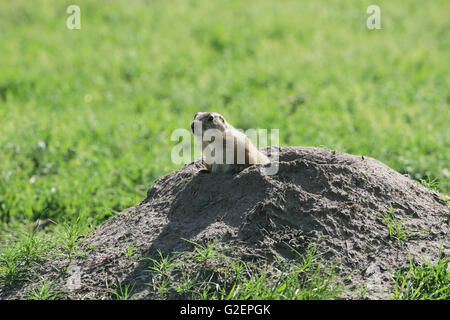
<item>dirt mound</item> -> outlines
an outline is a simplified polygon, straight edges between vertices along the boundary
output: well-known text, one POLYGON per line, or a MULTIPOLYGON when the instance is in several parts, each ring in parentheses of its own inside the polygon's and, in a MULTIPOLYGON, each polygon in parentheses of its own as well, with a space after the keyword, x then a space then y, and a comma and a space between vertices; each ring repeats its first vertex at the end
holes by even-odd
MULTIPOLYGON (((217 239, 221 247, 233 247, 231 254, 245 260, 265 260, 270 266, 274 259, 291 259, 293 253, 285 244, 305 250, 307 243, 321 238, 321 247, 327 249, 326 258, 338 261, 339 274, 347 275, 351 284, 358 288, 362 280, 366 285, 368 298, 388 298, 393 286, 391 276, 393 271, 409 263, 408 253, 418 257, 422 256, 432 261, 438 257, 440 246, 445 256, 450 255, 448 213, 448 206, 439 200, 440 194, 428 189, 393 170, 375 159, 347 154, 319 148, 297 147, 281 147, 279 151, 279 172, 275 175, 262 175, 260 166, 254 166, 235 174, 213 174, 200 172, 201 164, 195 161, 157 180, 148 191, 146 199, 139 204, 118 214, 84 238, 79 250, 86 254, 73 259, 72 265, 79 266, 81 274, 81 287, 67 292, 66 298, 92 297, 97 298, 111 297, 106 288, 106 281, 132 283, 137 298, 154 298, 158 295, 148 286, 152 276, 146 271, 150 265, 141 258, 155 255, 158 249, 165 253, 192 250, 192 244, 183 239, 202 243, 209 239, 217 239), (413 237, 404 241, 389 237, 386 224, 379 212, 390 213, 390 205, 397 221, 403 220, 403 230, 427 230, 415 233, 413 237), (133 250, 132 254, 127 254, 131 245, 133 250)), ((55 270, 69 263, 66 258, 44 264, 40 274, 55 275, 55 270)), ((64 287, 67 277, 62 277, 60 286, 64 287)), ((264 150, 274 152, 279 149, 264 150)), ((351 299, 351 294, 343 294, 351 299)))

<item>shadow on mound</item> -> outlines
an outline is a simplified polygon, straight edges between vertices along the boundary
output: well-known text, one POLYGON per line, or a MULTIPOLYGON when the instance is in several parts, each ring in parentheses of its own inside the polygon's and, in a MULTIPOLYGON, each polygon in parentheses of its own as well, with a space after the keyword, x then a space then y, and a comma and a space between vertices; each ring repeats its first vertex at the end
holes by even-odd
MULTIPOLYGON (((136 206, 125 210, 100 226, 83 240, 81 249, 85 254, 83 258, 77 258, 73 263, 81 268, 81 288, 67 292, 66 298, 109 298, 105 284, 117 281, 133 284, 139 298, 154 298, 155 294, 148 284, 152 279, 147 271, 149 263, 141 258, 155 257, 158 249, 167 254, 178 251, 191 251, 193 245, 183 239, 201 243, 216 238, 222 248, 234 248, 229 254, 245 261, 267 261, 269 265, 276 259, 291 259, 293 254, 286 244, 304 250, 309 242, 321 238, 323 247, 327 248, 327 258, 339 261, 339 270, 342 275, 351 274, 349 281, 358 288, 363 280, 367 285, 369 298, 386 298, 392 288, 391 274, 395 269, 408 264, 408 254, 436 258, 443 243, 443 254, 449 255, 448 233, 448 207, 438 200, 439 194, 409 179, 374 159, 317 148, 297 147, 281 147, 279 151, 279 172, 270 176, 261 174, 261 166, 253 166, 235 174, 214 174, 200 172, 201 164, 195 161, 157 180, 148 191, 146 199, 136 206), (388 238, 386 225, 378 213, 388 211, 391 205, 396 219, 405 219, 404 227, 413 230, 428 230, 414 240, 404 241, 388 238), (124 254, 131 244, 136 252, 130 257, 124 254)), ((62 258, 43 266, 41 274, 51 275, 52 270, 68 263, 62 258)), ((58 286, 64 287, 64 276, 58 286)), ((264 151, 276 152, 275 148, 264 151)), ((345 297, 353 297, 349 292, 345 297)))

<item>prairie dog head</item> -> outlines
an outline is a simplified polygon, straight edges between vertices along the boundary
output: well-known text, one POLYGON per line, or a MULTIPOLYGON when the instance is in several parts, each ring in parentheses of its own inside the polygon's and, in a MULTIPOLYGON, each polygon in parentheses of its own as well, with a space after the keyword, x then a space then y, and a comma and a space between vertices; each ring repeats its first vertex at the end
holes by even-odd
POLYGON ((231 126, 226 122, 224 117, 218 113, 214 112, 197 112, 194 117, 193 121, 191 123, 191 128, 194 135, 201 138, 205 132, 209 129, 215 129, 221 131, 219 132, 223 132, 231 126))

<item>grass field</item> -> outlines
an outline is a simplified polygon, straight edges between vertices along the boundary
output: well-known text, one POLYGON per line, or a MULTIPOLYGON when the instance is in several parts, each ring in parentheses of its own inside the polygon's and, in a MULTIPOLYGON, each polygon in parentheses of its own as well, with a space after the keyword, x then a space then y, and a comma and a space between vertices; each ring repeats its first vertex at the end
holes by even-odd
POLYGON ((418 181, 422 180, 445 193, 450 192, 450 89, 450 2, 445 0, 425 1, 376 1, 381 9, 381 30, 368 30, 366 8, 375 1, 242 1, 238 0, 200 1, 92 1, 21 0, 0 2, 0 252, 0 280, 7 278, 7 258, 24 253, 10 244, 19 239, 21 250, 36 219, 50 219, 54 222, 45 232, 49 245, 64 241, 68 226, 79 218, 81 228, 76 232, 85 232, 120 211, 140 201, 154 180, 180 166, 171 162, 170 153, 175 142, 169 140, 176 128, 187 128, 195 112, 213 110, 221 113, 237 128, 280 128, 280 145, 320 146, 345 152, 373 157, 418 181), (75 2, 81 7, 81 30, 68 30, 66 7, 75 2))

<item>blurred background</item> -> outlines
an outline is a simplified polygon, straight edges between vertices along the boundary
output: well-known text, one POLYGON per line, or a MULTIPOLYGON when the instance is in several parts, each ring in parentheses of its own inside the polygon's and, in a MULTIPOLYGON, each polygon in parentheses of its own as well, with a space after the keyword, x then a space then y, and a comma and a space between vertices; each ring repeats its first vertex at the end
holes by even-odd
POLYGON ((196 111, 219 111, 237 128, 279 128, 281 145, 317 146, 373 157, 429 187, 448 193, 450 189, 450 134, 449 130, 450 76, 450 2, 446 0, 421 1, 257 0, 176 0, 172 1, 116 0, 100 1, 0 0, 0 240, 5 240, 32 226, 37 219, 53 221, 47 232, 58 229, 61 222, 81 219, 88 229, 141 200, 155 179, 178 168, 170 159, 171 149, 176 142, 170 141, 171 132, 178 128, 188 128, 196 111), (367 6, 377 4, 381 10, 381 30, 369 30, 366 26, 367 6), (81 29, 68 30, 66 9, 73 3, 81 8, 81 29))

